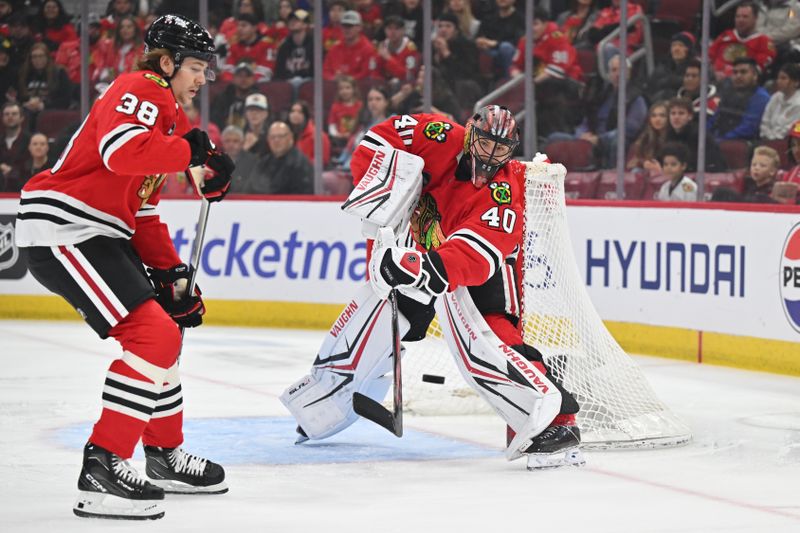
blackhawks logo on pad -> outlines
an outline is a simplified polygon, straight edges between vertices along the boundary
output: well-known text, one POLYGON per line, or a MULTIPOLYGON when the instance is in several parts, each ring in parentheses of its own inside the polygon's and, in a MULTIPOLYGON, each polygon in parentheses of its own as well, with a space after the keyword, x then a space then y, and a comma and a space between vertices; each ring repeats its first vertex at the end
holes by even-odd
POLYGON ((490 192, 493 200, 499 205, 503 205, 510 204, 512 200, 510 184, 506 182, 491 182, 489 185, 490 192))
POLYGON ((158 85, 163 88, 168 88, 169 86, 167 82, 164 79, 157 75, 150 73, 146 73, 145 72, 144 77, 153 81, 158 85))
POLYGON ((451 124, 441 121, 434 121, 426 124, 423 131, 424 136, 428 139, 440 143, 444 143, 447 138, 447 134, 452 128, 451 124))

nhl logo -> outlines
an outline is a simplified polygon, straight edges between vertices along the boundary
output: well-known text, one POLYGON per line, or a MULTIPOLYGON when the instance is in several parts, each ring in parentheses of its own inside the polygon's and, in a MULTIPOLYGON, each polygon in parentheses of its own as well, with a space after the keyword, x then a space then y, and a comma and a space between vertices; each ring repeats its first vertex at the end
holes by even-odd
POLYGON ((785 313, 790 323, 795 330, 800 334, 800 222, 791 229, 784 245, 780 267, 780 292, 785 313))
POLYGON ((13 224, 0 224, 0 271, 8 270, 16 264, 19 256, 19 252, 15 244, 15 234, 13 224))

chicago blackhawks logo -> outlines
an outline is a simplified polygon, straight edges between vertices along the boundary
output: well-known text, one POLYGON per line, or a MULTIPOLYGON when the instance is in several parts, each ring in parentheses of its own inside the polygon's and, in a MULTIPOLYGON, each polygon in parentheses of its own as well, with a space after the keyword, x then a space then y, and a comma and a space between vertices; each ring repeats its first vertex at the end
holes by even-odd
POLYGON ((162 78, 161 77, 151 73, 146 73, 145 72, 144 77, 153 81, 158 85, 163 88, 168 88, 169 86, 167 82, 162 78))
POLYGON ((142 206, 144 206, 157 187, 158 187, 162 184, 166 176, 164 173, 159 175, 147 175, 137 191, 137 195, 142 201, 142 206))
POLYGON ((509 183, 505 182, 491 182, 489 185, 490 193, 493 200, 499 205, 503 205, 510 204, 512 200, 511 189, 509 183))
POLYGON ((411 229, 414 239, 419 243, 427 250, 434 249, 438 247, 446 240, 440 226, 441 217, 435 200, 430 194, 426 193, 420 200, 411 218, 411 229))
POLYGON ((440 143, 444 143, 447 138, 447 133, 452 129, 452 125, 448 123, 440 121, 434 121, 426 124, 423 131, 424 136, 428 139, 440 143))

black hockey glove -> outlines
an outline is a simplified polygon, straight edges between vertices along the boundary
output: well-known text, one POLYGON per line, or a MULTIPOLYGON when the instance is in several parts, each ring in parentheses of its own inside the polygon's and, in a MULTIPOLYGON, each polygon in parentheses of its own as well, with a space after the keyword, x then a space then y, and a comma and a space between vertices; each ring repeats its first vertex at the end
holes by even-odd
POLYGON ((179 326, 186 328, 196 327, 202 324, 202 316, 205 310, 199 287, 195 284, 194 294, 187 297, 185 294, 192 271, 191 267, 185 264, 180 264, 167 270, 155 269, 147 269, 156 293, 156 300, 162 307, 179 326))
POLYGON ((369 266, 371 284, 378 295, 385 298, 392 288, 408 287, 422 291, 430 296, 437 296, 442 294, 448 289, 448 278, 439 254, 433 250, 424 254, 409 248, 389 247, 376 250, 376 254, 371 258, 369 266))
POLYGON ((211 170, 211 174, 205 176, 200 192, 209 202, 221 201, 227 193, 230 186, 232 175, 235 165, 229 156, 215 147, 204 131, 194 128, 183 137, 189 143, 191 152, 190 166, 204 166, 211 170))

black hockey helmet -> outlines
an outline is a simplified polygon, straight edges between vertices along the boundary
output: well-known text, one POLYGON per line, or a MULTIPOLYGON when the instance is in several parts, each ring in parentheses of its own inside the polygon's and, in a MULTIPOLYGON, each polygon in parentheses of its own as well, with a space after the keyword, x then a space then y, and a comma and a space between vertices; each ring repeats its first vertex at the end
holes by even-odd
POLYGON ((193 57, 213 64, 216 54, 216 49, 213 39, 203 26, 183 16, 174 14, 169 14, 156 18, 148 29, 144 38, 145 52, 160 48, 168 49, 172 54, 176 67, 180 67, 181 62, 187 57, 193 57))

